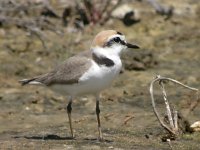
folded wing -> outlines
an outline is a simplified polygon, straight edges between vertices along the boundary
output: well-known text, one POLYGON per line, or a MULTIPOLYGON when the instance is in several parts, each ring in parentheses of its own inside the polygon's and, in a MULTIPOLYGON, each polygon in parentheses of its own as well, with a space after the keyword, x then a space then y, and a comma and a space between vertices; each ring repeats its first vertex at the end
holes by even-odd
POLYGON ((74 84, 79 82, 79 78, 88 70, 91 65, 92 61, 83 55, 78 55, 73 57, 72 57, 67 60, 57 67, 52 71, 46 74, 41 75, 30 79, 24 79, 19 81, 22 85, 31 84, 40 84, 48 86, 55 84, 74 84))

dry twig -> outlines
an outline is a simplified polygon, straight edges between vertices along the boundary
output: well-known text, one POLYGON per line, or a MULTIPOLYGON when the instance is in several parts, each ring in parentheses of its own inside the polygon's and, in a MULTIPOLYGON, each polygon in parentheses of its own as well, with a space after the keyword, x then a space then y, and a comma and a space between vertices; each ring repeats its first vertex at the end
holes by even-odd
POLYGON ((129 121, 134 118, 134 115, 128 115, 125 119, 123 123, 125 126, 128 122, 129 121))
POLYGON ((115 116, 114 115, 114 113, 111 113, 104 115, 104 118, 107 120, 111 117, 115 116))
POLYGON ((110 8, 109 10, 107 7, 105 12, 102 12, 102 17, 100 21, 101 26, 102 25, 106 23, 109 19, 110 17, 111 19, 111 14, 113 10, 119 6, 121 4, 122 0, 118 0, 115 5, 110 8))
MULTIPOLYGON (((151 98, 152 102, 153 110, 158 120, 163 128, 167 130, 167 131, 173 135, 177 135, 178 134, 177 130, 178 132, 178 115, 177 117, 178 112, 176 111, 174 111, 174 115, 172 115, 168 100, 167 101, 167 96, 164 88, 163 81, 170 81, 179 85, 186 88, 197 92, 197 96, 199 90, 195 88, 187 86, 180 82, 176 80, 170 78, 162 77, 159 75, 157 75, 155 79, 151 82, 150 86, 150 90, 151 98), (168 119, 170 123, 170 127, 163 122, 156 108, 153 90, 153 87, 155 82, 159 82, 160 83, 163 94, 163 96, 165 103, 166 106, 168 119), (171 117, 173 116, 174 118, 171 117)), ((199 98, 198 99, 199 101, 199 98)))

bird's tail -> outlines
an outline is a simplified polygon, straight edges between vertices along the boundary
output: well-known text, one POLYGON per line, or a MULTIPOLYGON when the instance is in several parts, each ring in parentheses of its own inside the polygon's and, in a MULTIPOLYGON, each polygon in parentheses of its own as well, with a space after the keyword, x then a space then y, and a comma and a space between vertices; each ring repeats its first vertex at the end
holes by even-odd
POLYGON ((29 84, 33 84, 38 82, 34 81, 38 78, 30 78, 32 79, 27 79, 19 80, 19 84, 20 82, 22 86, 29 84))

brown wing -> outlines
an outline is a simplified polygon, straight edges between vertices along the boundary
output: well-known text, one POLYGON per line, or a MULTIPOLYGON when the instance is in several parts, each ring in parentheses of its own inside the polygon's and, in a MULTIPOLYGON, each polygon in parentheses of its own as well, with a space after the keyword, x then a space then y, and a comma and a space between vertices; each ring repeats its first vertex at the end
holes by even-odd
POLYGON ((91 65, 91 60, 85 57, 75 56, 77 57, 72 57, 70 58, 61 65, 57 67, 58 68, 53 71, 53 75, 52 77, 50 85, 51 84, 57 83, 64 84, 69 84, 78 83, 79 78, 88 70, 91 65))
POLYGON ((71 84, 78 83, 80 77, 88 70, 91 65, 91 60, 90 60, 86 57, 81 55, 77 55, 77 56, 72 57, 67 60, 57 67, 52 71, 46 74, 27 80, 25 84, 21 83, 24 85, 29 83, 30 80, 30 84, 33 80, 34 81, 44 84, 48 86, 54 84, 71 84))

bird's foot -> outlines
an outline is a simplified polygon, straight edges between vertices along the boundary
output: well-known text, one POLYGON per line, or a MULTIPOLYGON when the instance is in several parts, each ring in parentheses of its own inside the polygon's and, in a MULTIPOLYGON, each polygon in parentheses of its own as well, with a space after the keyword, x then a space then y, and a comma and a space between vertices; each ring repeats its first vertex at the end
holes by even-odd
POLYGON ((104 140, 103 136, 99 136, 98 139, 100 142, 103 142, 104 140))

